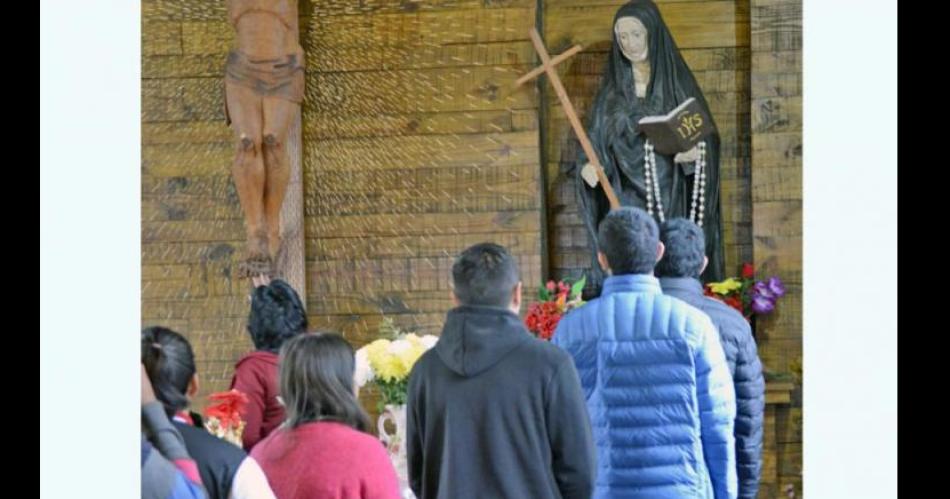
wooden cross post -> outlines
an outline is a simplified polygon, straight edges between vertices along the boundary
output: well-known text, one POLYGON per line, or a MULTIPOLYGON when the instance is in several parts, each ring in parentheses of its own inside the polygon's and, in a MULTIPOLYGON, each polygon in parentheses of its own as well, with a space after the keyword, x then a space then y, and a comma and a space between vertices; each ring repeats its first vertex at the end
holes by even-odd
MULTIPOLYGON (((275 262, 275 276, 283 279, 297 292, 302 301, 306 304, 306 275, 305 262, 303 166, 302 127, 302 106, 297 106, 296 113, 287 135, 287 164, 291 172, 280 215, 280 232, 282 243, 275 262)), ((299 38, 299 27, 295 24, 294 30, 299 38)))
POLYGON ((567 95, 555 69, 556 65, 577 53, 583 48, 578 44, 552 59, 549 55, 536 29, 532 28, 530 32, 530 36, 535 48, 541 59, 542 65, 534 69, 517 80, 515 86, 519 86, 543 73, 547 74, 562 105, 564 111, 587 157, 590 164, 596 172, 598 182, 603 189, 612 210, 620 207, 619 201, 604 171, 585 131, 578 118, 575 110, 567 95))

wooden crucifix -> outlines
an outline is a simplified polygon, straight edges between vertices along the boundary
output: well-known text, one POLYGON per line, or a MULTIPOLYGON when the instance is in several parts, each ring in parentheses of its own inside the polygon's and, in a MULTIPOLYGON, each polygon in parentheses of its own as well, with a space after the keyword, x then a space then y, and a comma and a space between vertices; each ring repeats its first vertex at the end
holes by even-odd
POLYGON ((300 41, 297 13, 297 0, 227 0, 228 18, 236 33, 234 48, 228 54, 224 78, 225 116, 234 133, 236 145, 231 172, 244 215, 247 234, 247 257, 237 268, 240 277, 279 277, 288 282, 301 296, 305 296, 303 225, 303 184, 301 170, 301 135, 300 108, 304 95, 304 53, 300 41))
POLYGON ((542 65, 534 69, 517 80, 515 86, 519 86, 543 73, 547 74, 562 105, 564 111, 590 163, 585 168, 591 168, 595 171, 597 182, 601 185, 612 209, 620 208, 620 203, 603 169, 587 135, 577 116, 575 109, 570 101, 555 69, 556 65, 577 53, 583 48, 578 44, 552 59, 548 53, 536 29, 532 28, 530 32, 530 36, 535 48, 541 59, 542 65))
POLYGON ((299 41, 298 0, 227 0, 228 18, 236 33, 234 48, 229 52, 225 69, 225 108, 227 121, 235 133, 236 146, 232 174, 240 203, 245 215, 247 257, 238 267, 238 275, 255 279, 276 277, 287 281, 301 296, 305 296, 305 280, 301 128, 301 104, 304 97, 305 75, 305 55, 299 41))

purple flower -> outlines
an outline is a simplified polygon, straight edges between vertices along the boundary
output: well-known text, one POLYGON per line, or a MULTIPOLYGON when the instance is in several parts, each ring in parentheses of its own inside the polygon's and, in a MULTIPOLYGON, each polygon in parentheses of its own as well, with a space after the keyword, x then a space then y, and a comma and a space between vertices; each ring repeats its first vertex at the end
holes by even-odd
POLYGON ((754 284, 750 292, 750 305, 753 312, 757 314, 767 314, 774 310, 776 301, 786 293, 786 291, 781 281, 777 277, 773 277, 766 281, 759 281, 754 284))
POLYGON ((781 280, 777 277, 772 276, 767 283, 767 287, 771 293, 773 295, 777 298, 782 297, 786 291, 781 280))
POLYGON ((751 307, 754 313, 759 314, 765 314, 769 313, 773 311, 775 306, 774 300, 763 296, 754 296, 751 302, 751 307))
POLYGON ((773 302, 776 297, 773 293, 769 286, 764 281, 760 281, 755 283, 752 288, 751 297, 753 300, 757 298, 767 299, 773 302))

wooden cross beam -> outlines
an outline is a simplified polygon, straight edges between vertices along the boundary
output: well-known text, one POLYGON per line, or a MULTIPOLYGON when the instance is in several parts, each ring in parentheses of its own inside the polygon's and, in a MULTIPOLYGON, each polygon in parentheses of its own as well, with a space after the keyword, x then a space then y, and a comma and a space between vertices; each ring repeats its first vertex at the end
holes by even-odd
POLYGON ((620 207, 619 201, 603 169, 587 135, 577 116, 576 112, 568 97, 555 69, 556 65, 577 53, 581 50, 581 46, 577 45, 552 59, 546 49, 535 27, 530 30, 530 36, 535 48, 541 59, 542 65, 534 69, 517 80, 515 86, 519 86, 543 73, 547 74, 562 105, 564 111, 587 157, 591 167, 595 170, 598 182, 601 186, 610 204, 612 210, 620 207))

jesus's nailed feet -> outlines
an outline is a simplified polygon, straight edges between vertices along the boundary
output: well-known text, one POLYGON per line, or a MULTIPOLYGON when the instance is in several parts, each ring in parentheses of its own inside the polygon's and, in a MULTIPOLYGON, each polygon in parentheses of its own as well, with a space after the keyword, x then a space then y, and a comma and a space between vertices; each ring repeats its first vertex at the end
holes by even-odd
POLYGON ((252 256, 247 259, 238 265, 237 274, 239 278, 245 279, 258 277, 262 275, 269 278, 273 276, 273 262, 271 258, 267 256, 252 256))

